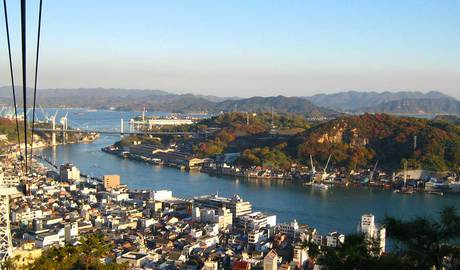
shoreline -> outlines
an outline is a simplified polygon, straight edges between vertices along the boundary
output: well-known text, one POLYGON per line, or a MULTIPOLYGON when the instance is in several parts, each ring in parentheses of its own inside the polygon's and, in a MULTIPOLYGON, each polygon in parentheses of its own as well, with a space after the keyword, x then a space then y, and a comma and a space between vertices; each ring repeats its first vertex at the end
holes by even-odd
MULTIPOLYGON (((184 168, 186 166, 179 166, 176 164, 168 164, 161 162, 155 162, 142 156, 134 156, 131 154, 118 150, 109 150, 110 146, 101 148, 101 151, 108 154, 113 155, 119 158, 127 159, 157 166, 171 168, 182 171, 196 171, 212 176, 228 178, 235 180, 241 179, 279 182, 290 183, 312 188, 312 182, 307 182, 305 179, 289 177, 255 177, 242 174, 221 173, 201 167, 184 168)), ((460 193, 452 190, 428 190, 423 187, 418 186, 416 187, 410 187, 407 189, 393 185, 394 183, 367 183, 352 181, 343 182, 341 181, 325 181, 323 182, 327 187, 356 188, 367 188, 390 191, 403 195, 411 195, 417 193, 424 193, 442 196, 446 193, 451 194, 458 194, 460 193)))

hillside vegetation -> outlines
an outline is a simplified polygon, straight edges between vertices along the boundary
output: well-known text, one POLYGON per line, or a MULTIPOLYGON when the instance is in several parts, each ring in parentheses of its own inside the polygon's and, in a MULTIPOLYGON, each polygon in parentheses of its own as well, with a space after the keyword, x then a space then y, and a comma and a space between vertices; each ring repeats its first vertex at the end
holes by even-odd
POLYGON ((211 156, 227 152, 240 152, 255 147, 264 147, 273 146, 278 144, 284 142, 286 137, 290 137, 309 128, 310 125, 305 118, 299 116, 283 114, 283 115, 276 114, 272 117, 270 113, 251 114, 241 113, 224 113, 214 117, 202 121, 197 124, 202 128, 217 128, 219 129, 214 135, 207 139, 196 144, 193 148, 194 152, 202 156, 211 156), (273 126, 277 128, 272 130, 273 126))
POLYGON ((419 99, 448 99, 455 100, 455 99, 440 92, 434 91, 423 93, 418 91, 378 92, 371 91, 367 92, 355 91, 348 91, 344 92, 340 92, 331 94, 319 94, 306 98, 318 106, 329 108, 340 111, 366 111, 365 108, 370 109, 380 105, 381 104, 389 102, 412 99, 412 100, 419 99))
POLYGON ((299 159, 307 160, 310 154, 324 163, 329 154, 333 155, 334 163, 352 169, 358 167, 369 167, 378 160, 380 165, 389 168, 401 168, 402 161, 407 160, 410 168, 420 168, 443 171, 458 168, 460 164, 460 126, 444 122, 405 117, 397 117, 384 114, 366 114, 359 116, 352 116, 342 117, 314 127, 306 131, 290 144, 291 153, 296 152, 299 159), (414 140, 417 141, 414 149, 414 140))

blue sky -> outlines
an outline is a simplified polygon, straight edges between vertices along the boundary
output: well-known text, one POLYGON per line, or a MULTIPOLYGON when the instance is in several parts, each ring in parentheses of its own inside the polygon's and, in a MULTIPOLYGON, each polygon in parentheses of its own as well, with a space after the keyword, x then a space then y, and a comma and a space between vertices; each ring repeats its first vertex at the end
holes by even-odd
MULTIPOLYGON (((269 0, 251 1, 200 1, 82 0, 74 1, 44 0, 41 63, 38 87, 108 87, 160 89, 181 93, 187 92, 225 96, 283 95, 305 95, 351 90, 395 91, 400 90, 438 90, 459 97, 460 69, 460 1, 323 1, 273 1, 269 0)), ((8 0, 16 62, 18 58, 19 16, 18 1, 8 0)), ((8 83, 6 47, 3 22, 0 28, 0 77, 2 86, 8 83)), ((29 1, 28 13, 30 46, 35 42, 37 0, 29 1)))

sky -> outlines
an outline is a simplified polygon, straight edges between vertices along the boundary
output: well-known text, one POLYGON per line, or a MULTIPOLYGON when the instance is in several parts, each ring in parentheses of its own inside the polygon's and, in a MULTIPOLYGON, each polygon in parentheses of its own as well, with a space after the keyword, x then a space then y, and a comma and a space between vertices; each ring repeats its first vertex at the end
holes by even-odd
MULTIPOLYGON (((304 96, 348 90, 371 91, 387 91, 410 90, 424 91, 435 90, 460 98, 460 1, 434 0, 337 1, 319 0, 315 1, 301 0, 234 0, 230 1, 172 0, 165 1, 145 0, 80 0, 76 1, 44 0, 38 88, 108 87, 142 89, 158 89, 179 93, 191 93, 224 96, 266 96, 273 95, 304 96)), ((19 1, 8 0, 8 7, 15 65, 16 77, 20 79, 19 66, 20 58, 19 1)), ((28 58, 33 60, 36 38, 38 0, 28 0, 28 58)), ((0 86, 9 84, 8 63, 3 8, 0 17, 0 86)), ((29 86, 33 81, 32 70, 35 61, 29 61, 29 74, 28 78, 29 86)))

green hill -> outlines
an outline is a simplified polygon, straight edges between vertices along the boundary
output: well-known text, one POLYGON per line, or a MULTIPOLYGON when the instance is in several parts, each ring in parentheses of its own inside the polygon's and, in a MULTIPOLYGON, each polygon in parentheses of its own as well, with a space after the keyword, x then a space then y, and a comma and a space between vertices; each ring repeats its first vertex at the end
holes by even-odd
POLYGON ((408 160, 409 167, 440 171, 458 169, 460 162, 460 126, 438 121, 406 117, 399 117, 382 114, 366 114, 358 116, 350 116, 342 117, 314 127, 305 132, 290 143, 290 153, 296 153, 298 158, 307 160, 310 154, 322 162, 326 160, 329 154, 333 155, 334 163, 352 169, 358 167, 368 167, 377 160, 382 167, 391 168, 400 168, 404 159, 408 160), (417 143, 414 149, 415 139, 417 143))

